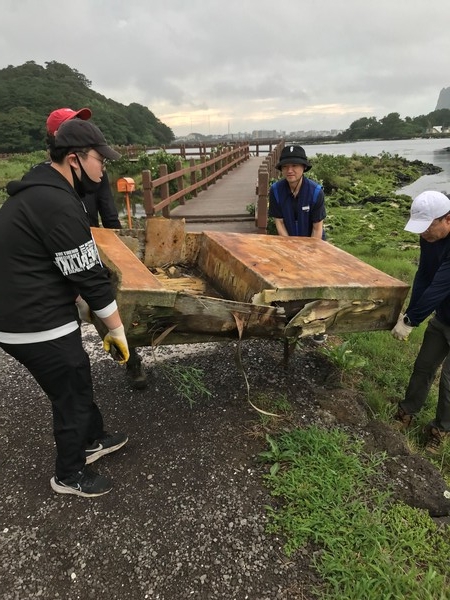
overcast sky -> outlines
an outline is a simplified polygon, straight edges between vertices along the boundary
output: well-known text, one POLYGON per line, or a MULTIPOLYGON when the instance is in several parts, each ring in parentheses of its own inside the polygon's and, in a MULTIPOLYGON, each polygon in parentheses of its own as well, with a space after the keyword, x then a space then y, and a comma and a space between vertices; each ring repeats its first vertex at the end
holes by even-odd
POLYGON ((50 61, 61 62, 85 75, 92 83, 93 90, 124 104, 135 102, 146 106, 179 137, 193 131, 207 134, 270 129, 287 132, 312 129, 345 129, 357 118, 374 116, 378 118, 397 111, 401 117, 427 114, 435 109, 440 89, 450 86, 450 0, 71 0, 0 0, 0 68, 32 60, 43 66, 50 61))

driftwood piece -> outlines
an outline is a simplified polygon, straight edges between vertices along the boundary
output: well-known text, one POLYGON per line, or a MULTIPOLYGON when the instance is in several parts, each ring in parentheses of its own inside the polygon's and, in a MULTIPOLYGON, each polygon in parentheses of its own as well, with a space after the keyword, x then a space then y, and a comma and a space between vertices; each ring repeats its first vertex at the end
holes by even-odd
POLYGON ((285 319, 284 309, 270 306, 260 306, 204 296, 194 296, 180 292, 176 296, 175 304, 169 308, 155 305, 141 307, 133 314, 132 324, 127 334, 136 346, 145 346, 154 345, 159 336, 170 328, 173 328, 161 343, 186 343, 219 341, 239 338, 239 331, 236 321, 236 316, 244 325, 244 331, 243 338, 253 337, 280 338, 284 337, 285 319))
POLYGON ((120 239, 120 231, 92 229, 103 262, 112 272, 118 303, 130 345, 139 346, 207 341, 256 337, 278 338, 290 340, 325 331, 339 332, 383 330, 391 328, 395 323, 409 289, 407 285, 325 242, 309 238, 282 238, 274 236, 212 232, 185 234, 180 221, 174 222, 167 219, 148 219, 145 244, 145 266, 120 239), (192 274, 186 275, 185 268, 192 268, 192 274))

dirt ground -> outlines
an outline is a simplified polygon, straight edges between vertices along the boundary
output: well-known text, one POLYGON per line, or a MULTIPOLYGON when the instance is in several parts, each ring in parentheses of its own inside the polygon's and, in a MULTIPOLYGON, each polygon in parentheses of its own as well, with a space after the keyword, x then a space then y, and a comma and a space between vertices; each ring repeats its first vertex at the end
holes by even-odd
MULTIPOLYGON (((109 431, 127 431, 130 442, 121 450, 96 462, 94 468, 115 480, 112 493, 94 500, 54 494, 48 482, 53 473, 54 449, 48 400, 26 371, 0 350, 0 459, 3 489, 0 499, 0 599, 5 600, 91 600, 185 600, 309 600, 309 585, 317 580, 309 560, 309 547, 288 560, 282 551, 283 540, 266 533, 265 505, 272 502, 261 480, 267 468, 256 459, 265 446, 259 418, 248 402, 246 383, 235 362, 236 343, 160 347, 154 356, 150 348, 140 349, 149 379, 147 390, 133 391, 123 369, 104 354, 93 326, 84 326, 85 346, 91 356, 96 395, 109 431), (178 393, 165 374, 168 363, 196 367, 204 370, 204 382, 212 396, 198 397, 192 407, 178 393)), ((252 399, 259 394, 285 396, 292 405, 292 422, 303 428, 313 424, 325 427, 342 427, 365 438, 368 450, 386 450, 390 456, 382 476, 394 486, 395 495, 411 505, 428 509, 433 517, 446 517, 450 507, 443 495, 445 483, 429 462, 409 454, 402 435, 370 417, 358 393, 338 387, 333 369, 310 341, 292 357, 287 371, 282 368, 283 348, 279 342, 253 341, 242 342, 242 362, 248 378, 252 399)))

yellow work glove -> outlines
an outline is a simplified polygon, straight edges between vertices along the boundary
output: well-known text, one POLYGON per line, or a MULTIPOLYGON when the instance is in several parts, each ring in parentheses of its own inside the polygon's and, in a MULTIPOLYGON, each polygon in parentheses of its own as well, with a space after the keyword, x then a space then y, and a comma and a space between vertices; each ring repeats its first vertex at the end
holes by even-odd
POLYGON ((408 325, 404 323, 404 315, 401 313, 395 326, 391 331, 392 336, 397 339, 402 341, 406 341, 408 339, 409 335, 413 329, 413 327, 408 325))
POLYGON ((123 364, 127 362, 130 357, 127 339, 126 340, 123 324, 115 329, 109 330, 103 341, 103 346, 104 350, 112 355, 114 359, 121 364, 123 364))
POLYGON ((90 308, 86 301, 85 301, 81 298, 76 302, 76 306, 80 320, 84 322, 91 323, 92 321, 90 308))

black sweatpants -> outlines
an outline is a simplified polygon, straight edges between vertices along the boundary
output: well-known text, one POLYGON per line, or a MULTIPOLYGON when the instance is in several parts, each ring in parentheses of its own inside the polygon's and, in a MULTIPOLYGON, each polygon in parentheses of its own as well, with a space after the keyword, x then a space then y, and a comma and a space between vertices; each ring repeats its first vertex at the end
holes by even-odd
POLYGON ((82 345, 80 328, 68 335, 51 341, 28 344, 8 344, 0 343, 0 347, 26 367, 40 385, 51 401, 53 414, 53 429, 57 450, 55 474, 59 479, 63 479, 73 473, 82 469, 85 464, 85 447, 103 435, 103 420, 100 412, 93 399, 93 390, 89 358, 82 345))

